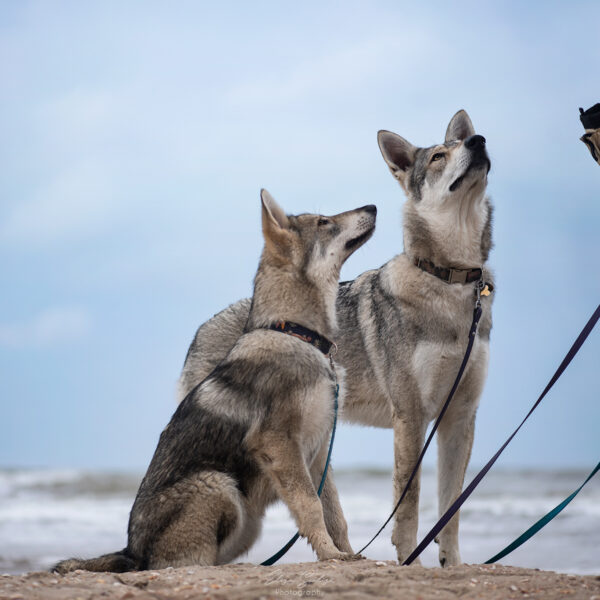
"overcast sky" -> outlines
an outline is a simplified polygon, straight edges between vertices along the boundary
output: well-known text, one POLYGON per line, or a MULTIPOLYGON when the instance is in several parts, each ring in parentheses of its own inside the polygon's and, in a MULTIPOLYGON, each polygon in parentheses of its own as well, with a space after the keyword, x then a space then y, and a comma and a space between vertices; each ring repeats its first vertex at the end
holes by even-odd
MULTIPOLYGON (((486 136, 492 164, 488 187, 495 207, 495 247, 490 262, 497 274, 490 371, 477 422, 472 464, 483 464, 524 416, 600 299, 600 170, 582 143, 578 109, 600 101, 597 2, 416 3, 412 2, 0 2, 0 258, 0 465, 144 469, 175 406, 175 384, 196 327, 229 303, 249 294, 261 247, 259 189, 266 186, 287 211, 334 213, 372 202, 379 206, 377 235, 348 261, 341 276, 346 279, 382 264, 402 250, 401 209, 404 195, 387 171, 376 144, 377 129, 389 129, 422 146, 442 141, 449 119, 461 107, 468 111, 478 132, 486 136)), ((576 361, 500 460, 501 466, 593 466, 600 458, 598 379, 600 332, 596 330, 576 361)), ((334 465, 392 465, 391 431, 344 426, 337 436, 334 465)))

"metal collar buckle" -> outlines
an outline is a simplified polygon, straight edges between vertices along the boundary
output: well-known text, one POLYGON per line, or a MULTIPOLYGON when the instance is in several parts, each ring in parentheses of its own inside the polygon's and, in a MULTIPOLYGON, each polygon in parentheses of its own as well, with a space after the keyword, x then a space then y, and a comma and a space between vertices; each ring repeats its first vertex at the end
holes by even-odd
POLYGON ((455 283, 459 283, 463 284, 467 283, 467 276, 470 270, 466 269, 459 269, 449 268, 449 274, 448 283, 452 284, 455 283))

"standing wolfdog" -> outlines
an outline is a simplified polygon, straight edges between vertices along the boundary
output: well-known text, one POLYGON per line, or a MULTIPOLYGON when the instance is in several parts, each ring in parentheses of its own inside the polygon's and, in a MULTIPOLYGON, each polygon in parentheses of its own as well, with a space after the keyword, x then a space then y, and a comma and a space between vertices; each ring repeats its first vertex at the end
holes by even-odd
MULTIPOLYGON (((378 269, 364 273, 355 280, 340 284, 337 301, 339 352, 335 359, 346 368, 346 396, 342 418, 349 422, 394 429, 394 491, 397 500, 422 449, 428 423, 436 417, 456 375, 467 343, 478 279, 489 283, 486 293, 494 287, 486 263, 491 247, 492 206, 485 194, 490 163, 482 136, 476 134, 466 111, 459 111, 448 124, 444 143, 420 149, 394 133, 380 130, 377 141, 386 163, 408 197, 404 205, 404 252, 378 269)), ((483 314, 471 358, 458 391, 438 430, 438 494, 440 514, 444 512, 461 491, 473 441, 475 416, 487 371, 492 296, 483 297, 483 314)), ((199 328, 188 352, 179 384, 179 398, 183 397, 222 359, 242 333, 251 302, 243 300, 227 308, 199 328)), ((418 519, 419 479, 415 479, 397 514, 392 539, 401 563, 416 546, 418 519)), ((442 566, 459 564, 458 513, 439 535, 439 559, 442 566)))
POLYGON ((261 191, 263 232, 265 245, 256 277, 253 298, 243 333, 214 371, 186 395, 162 434, 152 460, 139 489, 130 515, 127 546, 123 551, 89 560, 70 559, 57 564, 55 570, 63 573, 71 570, 116 571, 227 563, 247 551, 258 536, 266 507, 278 498, 287 503, 301 534, 307 538, 320 560, 354 558, 332 476, 327 477, 321 501, 315 491, 325 466, 333 415, 333 406, 336 377, 327 354, 337 327, 335 306, 339 273, 344 261, 373 234, 377 209, 370 205, 330 217, 312 215, 287 216, 266 191, 261 191))

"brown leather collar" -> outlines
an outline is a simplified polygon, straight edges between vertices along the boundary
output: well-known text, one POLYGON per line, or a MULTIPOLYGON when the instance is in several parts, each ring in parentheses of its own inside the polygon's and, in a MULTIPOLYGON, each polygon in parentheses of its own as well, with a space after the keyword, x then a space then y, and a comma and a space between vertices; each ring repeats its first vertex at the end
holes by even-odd
POLYGON ((465 284, 475 282, 482 278, 483 273, 481 268, 463 269, 459 269, 447 267, 440 267, 428 260, 414 257, 413 262, 417 267, 426 272, 433 275, 447 283, 458 283, 465 284))

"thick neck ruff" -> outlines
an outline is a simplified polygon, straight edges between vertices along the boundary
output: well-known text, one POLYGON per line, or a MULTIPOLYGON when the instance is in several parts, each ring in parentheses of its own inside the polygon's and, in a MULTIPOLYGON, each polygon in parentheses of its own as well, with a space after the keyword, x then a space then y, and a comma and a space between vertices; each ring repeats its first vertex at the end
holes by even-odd
POLYGON ((278 321, 269 325, 268 329, 276 331, 290 335, 312 345, 320 351, 326 356, 329 356, 332 349, 338 349, 335 344, 323 336, 312 330, 295 323, 288 321, 278 321))
POLYGON ((447 283, 452 284, 457 283, 466 284, 478 281, 482 278, 483 273, 482 268, 460 269, 448 267, 441 267, 428 260, 415 257, 413 260, 413 264, 422 270, 438 278, 447 283))

